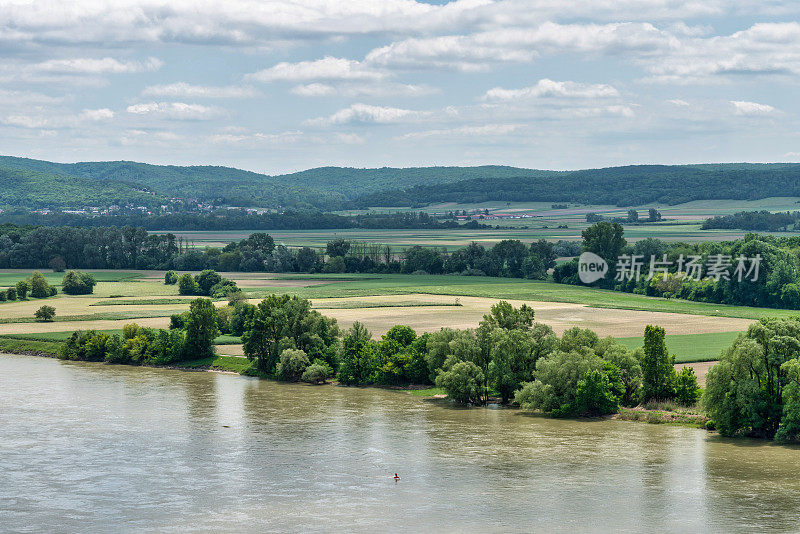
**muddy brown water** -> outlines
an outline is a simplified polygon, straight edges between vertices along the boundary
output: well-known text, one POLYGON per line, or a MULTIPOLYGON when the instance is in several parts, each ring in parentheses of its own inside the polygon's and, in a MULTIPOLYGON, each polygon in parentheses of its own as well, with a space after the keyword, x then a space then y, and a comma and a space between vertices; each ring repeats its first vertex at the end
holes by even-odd
POLYGON ((358 531, 482 532, 627 531, 718 532, 797 531, 800 519, 800 449, 747 440, 727 440, 701 430, 618 421, 562 421, 526 416, 515 410, 486 408, 461 409, 441 400, 425 400, 403 392, 366 388, 290 385, 232 375, 65 362, 27 356, 0 355, 0 531, 29 532, 259 532, 358 531))

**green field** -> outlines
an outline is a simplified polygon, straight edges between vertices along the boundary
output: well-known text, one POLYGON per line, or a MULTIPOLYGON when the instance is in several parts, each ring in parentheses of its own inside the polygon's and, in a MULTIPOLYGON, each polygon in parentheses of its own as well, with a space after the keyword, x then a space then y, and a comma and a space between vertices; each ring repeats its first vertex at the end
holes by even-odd
MULTIPOLYGON (((703 361, 711 361, 719 359, 720 352, 729 347, 739 334, 738 332, 724 332, 720 333, 714 333, 679 335, 666 335, 666 341, 670 354, 674 354, 676 363, 685 363, 703 361)), ((629 338, 617 338, 617 341, 632 350, 642 346, 643 340, 640 336, 629 338)))
MULTIPOLYGON (((92 275, 99 282, 117 282, 133 280, 141 277, 141 273, 130 271, 93 271, 83 271, 92 275)), ((8 287, 13 286, 16 282, 31 277, 32 270, 4 270, 0 272, 0 287, 8 287)), ((57 286, 60 286, 65 273, 54 272, 49 270, 40 270, 49 284, 57 286)))
MULTIPOLYGON (((331 230, 268 230, 277 243, 292 247, 307 246, 322 249, 329 240, 339 237, 352 240, 391 245, 399 251, 413 245, 437 246, 452 250, 466 245, 473 241, 489 246, 503 239, 518 239, 528 242, 540 239, 557 240, 580 240, 582 230, 590 225, 584 220, 587 213, 595 212, 607 217, 625 217, 629 208, 637 209, 643 219, 649 208, 657 208, 665 219, 661 223, 625 225, 625 237, 630 241, 653 237, 668 241, 722 241, 740 238, 747 232, 736 230, 700 230, 701 223, 705 218, 745 211, 766 210, 775 212, 800 210, 799 198, 791 197, 775 197, 751 201, 736 200, 696 201, 673 206, 652 204, 629 207, 569 204, 567 209, 552 209, 552 203, 532 202, 513 203, 489 202, 474 204, 458 204, 452 203, 432 205, 415 211, 423 211, 433 214, 445 214, 456 209, 473 212, 489 210, 490 215, 502 214, 526 217, 509 219, 487 219, 478 222, 493 226, 500 225, 502 229, 396 230, 343 229, 331 230)), ((172 231, 175 235, 182 236, 196 247, 223 246, 232 241, 247 238, 253 231, 172 231)), ((377 208, 341 213, 389 213, 409 210, 405 208, 377 208)), ((785 232, 778 235, 799 235, 785 232)))

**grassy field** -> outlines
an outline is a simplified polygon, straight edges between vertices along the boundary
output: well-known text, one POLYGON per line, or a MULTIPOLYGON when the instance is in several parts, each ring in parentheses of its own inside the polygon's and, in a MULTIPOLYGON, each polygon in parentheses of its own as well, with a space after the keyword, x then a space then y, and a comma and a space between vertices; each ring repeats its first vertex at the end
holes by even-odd
MULTIPOLYGON (((253 303, 271 293, 286 293, 312 299, 314 307, 326 315, 336 318, 342 328, 347 328, 355 321, 363 322, 378 337, 395 324, 406 324, 420 332, 435 331, 442 327, 473 328, 498 300, 505 299, 517 305, 526 302, 535 307, 537 320, 551 326, 559 334, 573 326, 593 329, 600 335, 635 339, 623 341, 637 347, 646 323, 661 325, 668 331, 670 348, 682 361, 713 358, 739 332, 744 331, 752 321, 764 316, 796 316, 796 311, 740 307, 672 300, 529 280, 473 277, 422 275, 278 275, 263 273, 231 273, 226 275, 241 283, 253 303), (682 336, 678 334, 692 334, 700 337, 682 336)), ((116 273, 100 272, 104 280, 98 284, 93 295, 71 296, 60 294, 49 299, 9 302, 0 307, 0 335, 14 336, 14 342, 59 343, 74 329, 98 329, 112 333, 119 332, 124 324, 134 321, 144 326, 164 328, 169 324, 169 315, 186 311, 190 298, 176 296, 176 287, 163 285, 161 272, 131 272, 116 273), (56 323, 34 323, 33 313, 44 301, 56 308, 56 323)), ((238 338, 222 335, 215 343, 229 350, 241 342, 238 338)), ((3 271, 0 277, 20 279, 31 273, 3 271)))
MULTIPOLYGON (((730 346, 739 334, 738 332, 721 332, 717 333, 711 333, 680 335, 666 335, 666 342, 670 353, 676 356, 675 363, 682 363, 717 360, 721 352, 730 346)), ((643 341, 642 337, 630 337, 628 338, 616 338, 619 342, 632 350, 642 346, 643 341)))
MULTIPOLYGON (((594 212, 607 217, 625 217, 629 208, 638 209, 642 218, 646 217, 648 209, 654 208, 661 211, 664 221, 652 224, 625 225, 625 237, 630 241, 653 237, 669 241, 723 241, 742 237, 746 232, 735 230, 701 230, 700 225, 705 218, 743 211, 767 210, 772 212, 800 210, 800 199, 792 197, 776 197, 752 201, 729 200, 719 201, 696 201, 672 206, 655 204, 627 207, 570 204, 565 209, 554 209, 552 203, 532 202, 519 203, 491 202, 475 204, 436 204, 414 211, 424 211, 433 214, 445 214, 456 209, 474 212, 488 210, 490 215, 517 216, 522 218, 487 219, 479 222, 504 228, 483 230, 458 229, 444 230, 299 230, 291 231, 277 230, 269 231, 277 243, 293 247, 304 246, 323 248, 328 241, 337 237, 348 239, 389 245, 399 250, 414 245, 438 246, 450 250, 464 246, 473 241, 489 246, 503 239, 518 239, 528 242, 539 239, 558 240, 579 240, 583 229, 590 225, 584 220, 587 213, 594 212)), ((247 238, 251 231, 171 231, 188 240, 197 247, 226 245, 230 242, 247 238)), ((390 213, 409 210, 377 207, 369 210, 360 210, 346 213, 390 213)), ((790 233, 782 233, 778 235, 798 235, 790 233)))

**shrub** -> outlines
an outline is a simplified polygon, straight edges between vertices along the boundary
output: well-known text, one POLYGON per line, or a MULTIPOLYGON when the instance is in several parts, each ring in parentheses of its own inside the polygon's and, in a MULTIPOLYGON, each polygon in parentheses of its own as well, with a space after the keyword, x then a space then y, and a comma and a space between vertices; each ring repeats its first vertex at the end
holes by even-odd
POLYGON ((3 302, 7 300, 7 294, 5 290, 0 290, 0 302, 3 302))
POLYGON ((12 301, 17 300, 17 294, 16 290, 13 286, 12 288, 7 288, 6 293, 7 300, 12 301))
POLYGON ((216 271, 209 269, 205 269, 195 277, 195 280, 199 289, 200 294, 208 296, 212 296, 212 288, 223 280, 221 276, 216 271))
POLYGON ((63 278, 62 283, 62 291, 67 294, 73 295, 88 294, 93 293, 93 289, 96 284, 94 277, 89 274, 77 271, 68 271, 63 278))
POLYGON ((169 328, 170 330, 177 329, 182 329, 185 327, 186 317, 186 313, 174 314, 170 316, 170 323, 169 328))
POLYGON ((683 367, 676 377, 675 382, 675 386, 676 400, 680 403, 686 406, 694 405, 700 397, 701 391, 698 385, 697 378, 692 367, 683 367))
POLYGON ((164 284, 167 285, 175 285, 178 281, 178 276, 176 272, 172 270, 170 270, 165 273, 164 280, 164 284))
POLYGON ((56 311, 54 307, 46 305, 42 305, 34 314, 37 321, 46 322, 50 322, 54 319, 56 311))
POLYGON ((276 375, 279 379, 287 381, 295 381, 299 380, 310 364, 308 357, 304 351, 296 349, 284 349, 276 366, 276 375))
POLYGON ((316 358, 313 363, 305 369, 301 377, 301 381, 316 384, 324 384, 327 380, 327 379, 333 375, 333 369, 325 362, 316 358))

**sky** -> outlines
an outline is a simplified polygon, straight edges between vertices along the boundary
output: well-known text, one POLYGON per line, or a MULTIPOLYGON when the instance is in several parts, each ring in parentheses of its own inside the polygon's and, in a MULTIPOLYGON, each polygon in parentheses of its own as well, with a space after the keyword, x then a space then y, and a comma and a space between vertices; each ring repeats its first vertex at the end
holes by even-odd
POLYGON ((0 154, 67 162, 123 159, 162 164, 224 165, 273 174, 329 165, 360 167, 499 164, 544 169, 574 169, 645 163, 760 162, 800 161, 800 25, 798 0, 457 0, 449 2, 402 0, 0 0, 0 154))

